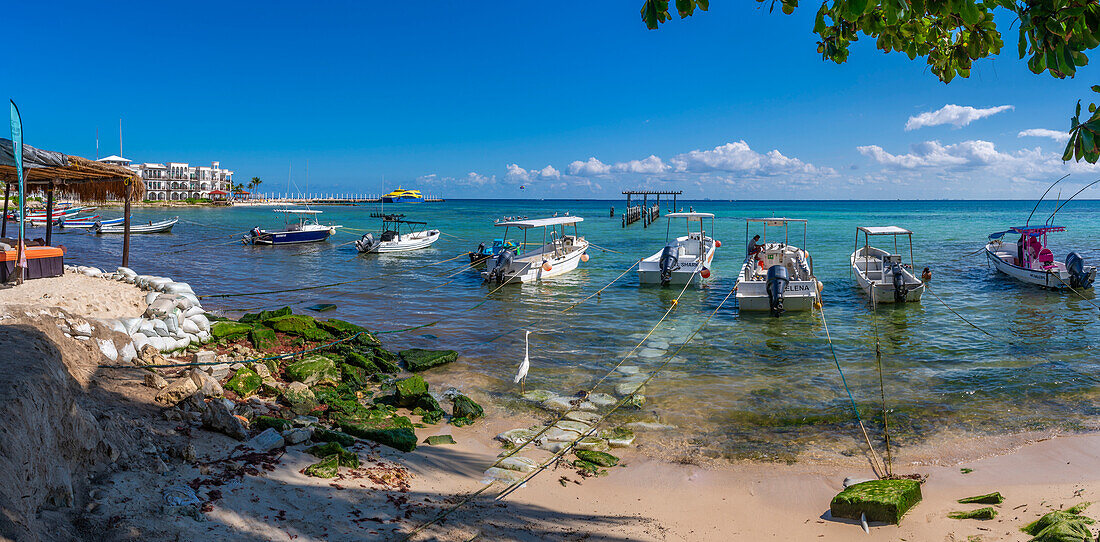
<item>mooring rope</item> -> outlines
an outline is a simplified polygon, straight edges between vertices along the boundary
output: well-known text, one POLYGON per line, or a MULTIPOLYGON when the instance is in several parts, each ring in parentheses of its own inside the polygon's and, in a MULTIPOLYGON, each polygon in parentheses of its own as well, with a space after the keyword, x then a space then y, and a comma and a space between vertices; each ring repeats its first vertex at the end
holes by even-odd
POLYGON ((946 308, 967 324, 990 337, 995 337, 995 335, 971 322, 956 311, 940 298, 930 286, 928 282, 924 282, 925 288, 931 294, 946 308))
POLYGON ((598 249, 603 251, 608 252, 619 254, 623 254, 623 252, 618 251, 602 247, 593 243, 589 242, 589 246, 594 247, 598 249))
POLYGON ((892 454, 889 433, 889 429, 884 388, 884 378, 883 374, 881 350, 877 320, 877 300, 874 295, 874 283, 872 283, 869 292, 872 303, 872 318, 875 340, 875 347, 876 363, 879 377, 882 412, 884 427, 884 435, 886 450, 886 460, 885 462, 886 474, 889 477, 893 476, 892 465, 892 454))
POLYGON ((639 265, 642 260, 641 258, 635 262, 609 283, 592 294, 586 297, 563 310, 560 312, 564 313, 568 312, 580 304, 584 303, 589 299, 600 294, 603 291, 631 271, 635 266, 639 265))
MULTIPOLYGON (((616 371, 645 342, 667 317, 670 312, 678 306, 678 302, 692 282, 695 272, 678 295, 673 301, 657 323, 653 327, 631 350, 602 377, 587 390, 588 395, 616 371)), ((466 496, 460 501, 428 521, 417 526, 402 539, 407 541, 424 529, 442 520, 459 508, 486 491, 493 485, 491 483, 466 496)), ((577 408, 575 405, 560 413, 556 419, 532 436, 502 456, 487 468, 493 468, 498 466, 506 459, 510 458, 543 435, 577 408)))
POLYGON ((881 473, 885 474, 886 470, 881 464, 881 460, 876 453, 870 439, 866 428, 861 418, 857 404, 848 385, 844 374, 835 351, 835 347, 831 339, 826 320, 823 308, 819 308, 819 313, 821 317, 826 334, 828 344, 835 364, 841 377, 843 385, 850 401, 853 410, 871 455, 872 468, 881 479, 882 475, 877 474, 881 473))
POLYGON ((1067 283, 1061 279, 1057 273, 1051 273, 1054 277, 1071 291, 1079 297, 1100 311, 1100 306, 1098 306, 1090 300, 1067 283))

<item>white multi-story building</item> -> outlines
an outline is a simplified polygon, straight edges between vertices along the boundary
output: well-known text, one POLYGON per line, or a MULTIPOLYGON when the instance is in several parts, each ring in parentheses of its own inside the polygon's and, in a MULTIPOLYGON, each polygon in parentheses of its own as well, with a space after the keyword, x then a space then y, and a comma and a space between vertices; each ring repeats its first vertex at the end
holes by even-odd
POLYGON ((167 165, 158 163, 148 163, 132 164, 131 160, 118 156, 110 156, 97 161, 130 168, 139 174, 145 184, 147 200, 166 201, 177 201, 192 198, 206 198, 211 196, 211 192, 220 191, 228 194, 232 188, 232 171, 220 167, 220 162, 214 161, 211 166, 191 166, 186 163, 167 162, 167 165))

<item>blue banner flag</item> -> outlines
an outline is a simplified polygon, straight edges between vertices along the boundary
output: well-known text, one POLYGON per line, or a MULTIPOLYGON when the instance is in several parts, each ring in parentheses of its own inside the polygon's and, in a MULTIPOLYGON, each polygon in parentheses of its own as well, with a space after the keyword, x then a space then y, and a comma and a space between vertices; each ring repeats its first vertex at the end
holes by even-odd
POLYGON ((26 269, 26 257, 23 245, 25 236, 25 199, 26 193, 23 166, 23 140, 20 114, 14 101, 10 100, 11 107, 10 111, 11 137, 13 153, 13 160, 17 174, 19 197, 19 223, 18 258, 16 265, 20 268, 19 277, 22 278, 22 269, 26 269))

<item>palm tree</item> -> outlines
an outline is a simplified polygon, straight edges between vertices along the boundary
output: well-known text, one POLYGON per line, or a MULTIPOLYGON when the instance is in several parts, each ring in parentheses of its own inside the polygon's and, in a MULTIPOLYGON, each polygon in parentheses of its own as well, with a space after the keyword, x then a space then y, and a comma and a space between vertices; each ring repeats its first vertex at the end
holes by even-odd
POLYGON ((250 180, 249 186, 250 190, 255 188, 259 186, 262 182, 262 180, 258 177, 252 177, 251 182, 250 180))

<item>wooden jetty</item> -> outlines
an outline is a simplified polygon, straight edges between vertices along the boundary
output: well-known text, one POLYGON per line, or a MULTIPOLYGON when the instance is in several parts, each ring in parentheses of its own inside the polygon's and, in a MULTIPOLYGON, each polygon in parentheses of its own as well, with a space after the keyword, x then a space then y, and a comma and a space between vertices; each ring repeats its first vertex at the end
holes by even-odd
POLYGON ((675 212, 676 206, 677 196, 682 194, 682 190, 672 191, 629 190, 621 192, 626 196, 626 209, 622 214, 622 228, 639 220, 643 222, 643 227, 647 227, 655 220, 660 217, 660 195, 671 195, 673 199, 672 207, 675 212), (641 205, 632 205, 632 196, 642 195, 643 201, 641 205), (648 196, 655 195, 655 202, 652 206, 648 204, 648 196))

